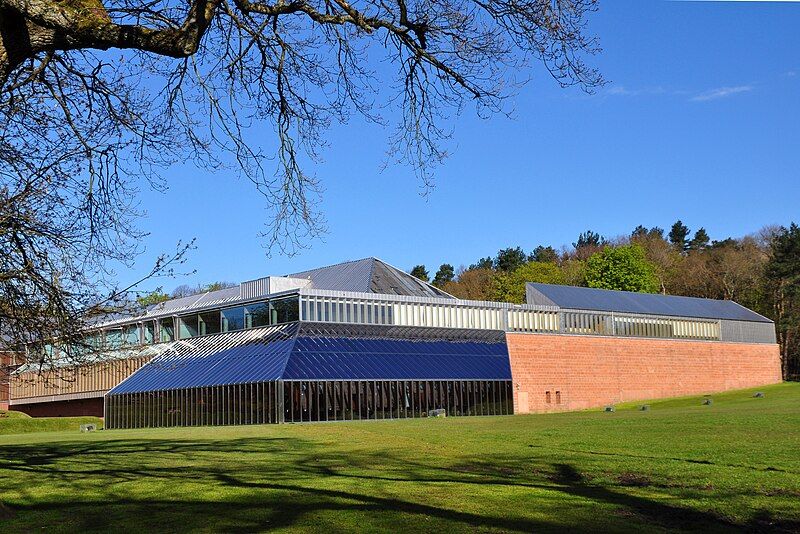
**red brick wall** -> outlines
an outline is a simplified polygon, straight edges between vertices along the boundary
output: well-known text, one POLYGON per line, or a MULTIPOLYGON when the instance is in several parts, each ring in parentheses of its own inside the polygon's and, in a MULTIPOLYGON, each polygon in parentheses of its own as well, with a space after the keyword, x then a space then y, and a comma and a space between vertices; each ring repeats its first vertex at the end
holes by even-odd
POLYGON ((9 390, 9 367, 11 363, 11 358, 10 354, 0 352, 0 410, 8 410, 9 390))
POLYGON ((731 389, 752 387, 781 382, 781 373, 778 346, 771 344, 754 344, 555 335, 508 333, 507 338, 514 385, 515 413, 575 410, 621 402, 719 392, 731 389), (546 391, 550 391, 550 404, 546 402, 546 391), (557 404, 557 391, 561 399, 557 404))

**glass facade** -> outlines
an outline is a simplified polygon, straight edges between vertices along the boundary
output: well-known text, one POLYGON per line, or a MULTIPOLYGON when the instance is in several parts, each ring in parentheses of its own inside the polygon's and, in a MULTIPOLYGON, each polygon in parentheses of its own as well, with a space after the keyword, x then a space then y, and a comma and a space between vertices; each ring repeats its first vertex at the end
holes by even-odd
POLYGON ((237 331, 245 328, 245 307, 236 307, 222 310, 221 313, 221 327, 223 332, 237 331))
POLYGON ((375 380, 371 381, 279 381, 193 388, 178 390, 111 395, 106 398, 106 428, 117 428, 265 424, 269 423, 368 420, 432 417, 441 409, 446 416, 485 416, 513 414, 512 384, 510 380, 465 380, 455 381, 375 380))
MULTIPOLYGON (((252 328, 263 327, 297 321, 375 325, 412 326, 489 330, 517 332, 659 338, 665 339, 722 340, 722 329, 719 320, 626 314, 580 310, 551 310, 515 305, 446 300, 416 301, 377 295, 373 298, 302 294, 266 300, 249 304, 170 317, 109 328, 104 331, 105 346, 112 349, 127 345, 160 343, 252 328)), ((738 336, 736 341, 749 341, 748 337, 738 336)))

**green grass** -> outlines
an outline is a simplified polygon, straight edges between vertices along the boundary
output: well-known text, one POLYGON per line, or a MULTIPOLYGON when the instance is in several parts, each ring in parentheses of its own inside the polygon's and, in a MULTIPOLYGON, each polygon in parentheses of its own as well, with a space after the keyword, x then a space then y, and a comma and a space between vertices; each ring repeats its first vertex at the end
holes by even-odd
POLYGON ((95 424, 99 428, 103 428, 103 422, 101 418, 93 417, 40 418, 32 418, 26 414, 20 412, 10 411, 0 411, 0 436, 6 435, 35 433, 44 432, 58 432, 79 431, 81 424, 95 424))
POLYGON ((338 532, 354 530, 414 531, 659 531, 800 530, 800 383, 765 387, 766 398, 753 398, 750 390, 714 396, 713 406, 701 406, 700 397, 649 403, 652 410, 641 413, 634 404, 609 414, 598 411, 509 417, 428 419, 324 424, 114 431, 80 434, 75 431, 0 436, 0 518, 0 532, 63 531, 257 531, 271 529, 338 532))

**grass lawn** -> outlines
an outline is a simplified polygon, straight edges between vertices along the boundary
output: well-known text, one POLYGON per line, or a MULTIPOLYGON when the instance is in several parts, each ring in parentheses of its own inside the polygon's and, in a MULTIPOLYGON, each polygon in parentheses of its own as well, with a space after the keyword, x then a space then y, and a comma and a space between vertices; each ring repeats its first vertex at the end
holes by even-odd
POLYGON ((103 428, 103 422, 101 418, 93 417, 42 418, 32 418, 25 413, 12 411, 8 412, 0 410, 0 436, 4 435, 30 433, 45 432, 70 431, 78 430, 82 424, 94 424, 99 428, 103 428))
POLYGON ((0 532, 123 530, 128 531, 254 531, 270 529, 339 532, 350 530, 421 531, 552 531, 568 529, 615 531, 703 530, 800 531, 800 383, 765 387, 766 398, 753 398, 750 390, 714 396, 713 406, 702 406, 699 397, 650 403, 651 411, 641 413, 634 404, 609 414, 598 411, 509 417, 429 419, 296 425, 109 431, 83 434, 73 431, 0 436, 0 532))

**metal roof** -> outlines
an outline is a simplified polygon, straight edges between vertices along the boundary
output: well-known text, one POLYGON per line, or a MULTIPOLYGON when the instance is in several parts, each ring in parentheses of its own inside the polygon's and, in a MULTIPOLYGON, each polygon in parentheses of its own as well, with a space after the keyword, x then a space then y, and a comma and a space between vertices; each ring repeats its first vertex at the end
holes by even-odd
MULTIPOLYGON (((394 267, 379 259, 371 257, 278 277, 268 277, 275 281, 279 280, 310 281, 309 289, 419 297, 455 299, 455 297, 394 267)), ((266 294, 254 296, 249 295, 242 289, 266 279, 247 281, 238 286, 170 300, 150 306, 138 313, 107 315, 98 319, 93 326, 98 327, 118 326, 135 321, 152 319, 217 307, 235 305, 256 300, 268 298, 266 294)), ((283 294, 291 290, 279 292, 283 294)))
POLYGON ((491 337, 478 330, 471 338, 468 331, 459 331, 460 340, 455 340, 455 332, 445 331, 436 339, 436 329, 408 327, 404 328, 372 326, 361 337, 346 325, 295 323, 216 335, 167 344, 153 359, 111 390, 110 395, 272 381, 277 380, 360 380, 364 379, 467 380, 511 380, 509 357, 502 332, 496 332, 491 337))
POLYGON ((427 297, 454 298, 449 294, 396 268, 377 258, 371 257, 287 275, 294 278, 310 279, 313 289, 353 292, 387 294, 427 297))
POLYGON ((311 337, 299 336, 295 344, 283 375, 284 380, 511 380, 511 372, 506 344, 475 341, 448 341, 384 339, 370 339, 343 337, 311 337))
POLYGON ((619 291, 591 288, 535 283, 526 283, 526 296, 528 304, 557 306, 561 308, 640 314, 757 322, 772 322, 767 318, 748 309, 733 301, 619 291))

